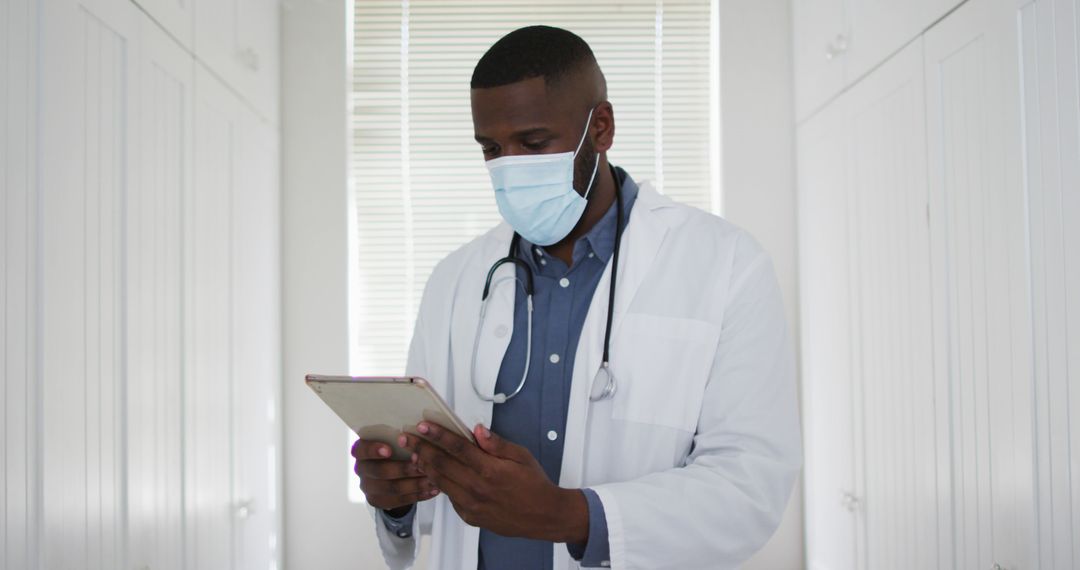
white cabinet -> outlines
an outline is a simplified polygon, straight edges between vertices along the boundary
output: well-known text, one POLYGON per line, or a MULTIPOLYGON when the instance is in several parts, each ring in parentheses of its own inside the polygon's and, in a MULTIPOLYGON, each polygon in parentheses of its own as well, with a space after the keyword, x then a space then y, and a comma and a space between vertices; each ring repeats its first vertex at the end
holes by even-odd
POLYGON ((195 109, 195 185, 187 205, 190 246, 186 252, 188 308, 187 410, 192 417, 186 439, 189 458, 186 491, 188 503, 188 558, 196 568, 266 568, 280 563, 278 544, 280 520, 277 478, 278 465, 280 369, 278 198, 276 134, 213 76, 200 69, 196 72, 195 109))
POLYGON ((811 568, 949 568, 949 561, 938 557, 948 543, 948 513, 940 510, 950 499, 941 484, 948 483, 947 412, 934 410, 941 391, 934 385, 926 166, 926 136, 921 41, 915 41, 866 80, 855 86, 804 125, 799 132, 799 190, 803 323, 803 372, 807 447, 806 454, 808 562, 811 568))
POLYGON ((1076 48, 1080 35, 1080 4, 1076 0, 1040 1, 1023 6, 1020 17, 1026 154, 1025 178, 1029 200, 1028 211, 1032 294, 1036 447, 1037 451, 1038 555, 1043 568, 1074 568, 1080 566, 1080 431, 1080 222, 1080 94, 1077 88, 1080 69, 1076 48))
POLYGON ((0 161, 4 189, 0 249, 5 270, 0 307, 4 312, 4 348, 3 451, 26 459, 24 464, 9 463, 2 480, 6 509, 0 528, 0 566, 15 568, 269 568, 280 565, 279 430, 280 355, 277 130, 200 64, 170 32, 128 0, 53 0, 0 11, 0 31, 16 25, 41 34, 5 35, 2 49, 40 47, 40 60, 22 53, 21 64, 1 67, 6 89, 0 89, 0 115, 10 127, 0 161), (17 134, 21 152, 6 149, 17 134), (19 90, 8 88, 8 78, 20 79, 19 90), (8 337, 15 328, 29 339, 8 337), (8 372, 20 373, 18 382, 9 381, 8 372), (40 9, 40 23, 28 17, 40 9), (24 287, 40 287, 38 296, 24 287))
POLYGON ((951 447, 955 566, 966 568, 1031 568, 1037 563, 1034 555, 1031 342, 1024 184, 1022 178, 1017 15, 1015 0, 970 0, 925 35, 931 209, 934 294, 935 383, 947 387, 951 420, 951 447))
POLYGON ((195 22, 194 45, 196 57, 222 78, 266 119, 276 124, 279 108, 279 56, 278 52, 279 16, 278 0, 200 0, 195 6, 195 22))
POLYGON ((840 108, 833 106, 810 120, 798 133, 800 279, 804 440, 805 450, 805 525, 808 567, 813 570, 854 569, 857 556, 856 529, 857 502, 854 457, 855 446, 853 384, 855 377, 852 368, 857 362, 851 349, 850 256, 848 158, 850 150, 846 117, 840 108))

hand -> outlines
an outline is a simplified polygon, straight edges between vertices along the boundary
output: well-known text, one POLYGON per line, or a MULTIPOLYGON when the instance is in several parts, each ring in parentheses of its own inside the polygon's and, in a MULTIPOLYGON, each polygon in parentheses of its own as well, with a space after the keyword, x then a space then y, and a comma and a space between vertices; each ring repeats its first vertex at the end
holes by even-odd
POLYGON ((474 431, 479 447, 451 431, 431 422, 421 422, 418 427, 421 437, 405 433, 403 446, 414 451, 412 459, 422 472, 446 495, 461 518, 468 524, 487 529, 507 537, 521 537, 559 542, 586 543, 588 536, 588 510, 586 498, 579 490, 562 489, 550 481, 539 464, 527 449, 505 440, 479 424, 474 431))
MULTIPOLYGON (((355 473, 361 478, 361 487, 370 505, 388 511, 410 507, 416 503, 436 496, 438 491, 429 479, 420 472, 416 465, 408 461, 395 460, 389 459, 392 452, 389 446, 383 443, 358 439, 351 449, 352 456, 356 459, 354 469, 355 473)), ((392 513, 392 515, 401 516, 404 512, 392 513)))

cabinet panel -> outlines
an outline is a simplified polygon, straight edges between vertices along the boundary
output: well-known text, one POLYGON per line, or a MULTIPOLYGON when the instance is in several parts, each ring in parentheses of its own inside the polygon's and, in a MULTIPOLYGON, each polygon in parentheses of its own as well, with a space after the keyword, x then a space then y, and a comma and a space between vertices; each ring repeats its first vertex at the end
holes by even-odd
POLYGON ((276 124, 278 120, 279 65, 278 60, 279 7, 277 0, 204 0, 196 5, 195 30, 195 52, 197 57, 234 89, 266 119, 276 124))
POLYGON ((865 569, 950 567, 949 561, 938 561, 939 548, 950 546, 949 536, 940 534, 939 527, 949 524, 947 455, 938 453, 948 447, 948 411, 935 406, 943 394, 936 390, 933 374, 925 116, 921 41, 915 41, 837 101, 850 113, 851 222, 852 226, 854 330, 851 349, 857 355, 858 417, 855 426, 860 441, 856 455, 862 468, 858 494, 865 504, 865 555, 860 562, 865 569))
POLYGON ((179 569, 183 559, 183 408, 183 288, 183 205, 191 186, 193 60, 145 15, 140 15, 137 159, 131 166, 137 184, 126 200, 126 272, 127 373, 130 379, 127 396, 128 456, 128 501, 131 565, 138 568, 179 569))
POLYGON ((133 182, 126 167, 132 162, 134 82, 138 39, 137 10, 129 2, 59 0, 42 4, 42 46, 41 150, 42 216, 42 304, 43 516, 43 566, 51 568, 117 568, 124 565, 125 525, 122 403, 126 379, 122 357, 124 336, 122 313, 123 201, 133 182))
POLYGON ((1015 0, 971 0, 926 34, 926 62, 934 291, 936 362, 936 382, 949 386, 951 402, 955 567, 980 568, 1001 564, 1005 568, 1033 567, 1033 492, 1031 436, 1031 376, 1024 190, 1021 178, 1017 18, 1015 0))
POLYGON ((1026 178, 1029 200, 1029 229, 1031 257, 1036 427, 1037 436, 1039 559, 1043 568, 1074 568, 1080 565, 1080 444, 1080 340, 1080 115, 1080 95, 1077 88, 1080 72, 1076 47, 1080 30, 1080 5, 1074 0, 1050 0, 1031 3, 1022 10, 1023 88, 1025 108, 1026 178))
POLYGON ((853 371, 854 355, 851 350, 850 263, 851 234, 849 230, 848 158, 850 149, 845 115, 839 106, 832 105, 801 128, 798 137, 798 190, 803 406, 805 453, 805 525, 808 567, 814 570, 854 569, 857 554, 856 539, 856 510, 851 498, 855 497, 853 371))
POLYGON ((37 364, 38 250, 38 201, 36 148, 38 137, 36 132, 38 61, 37 46, 38 8, 35 0, 9 0, 0 14, 0 80, 4 87, 0 92, 0 394, 0 455, 6 464, 0 471, 0 504, 4 505, 0 520, 0 568, 37 568, 38 522, 39 518, 37 460, 38 392, 39 372, 37 364))

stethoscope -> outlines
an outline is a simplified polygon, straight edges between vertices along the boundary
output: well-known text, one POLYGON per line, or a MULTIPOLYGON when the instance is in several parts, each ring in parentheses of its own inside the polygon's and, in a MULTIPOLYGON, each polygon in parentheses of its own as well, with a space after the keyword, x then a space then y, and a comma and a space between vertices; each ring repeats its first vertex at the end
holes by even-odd
MULTIPOLYGON (((534 279, 531 269, 523 260, 517 257, 521 236, 515 232, 510 244, 508 255, 496 261, 488 271, 482 293, 480 316, 474 341, 470 369, 472 386, 478 397, 485 401, 501 404, 518 395, 523 389, 527 378, 531 360, 531 351, 534 279), (525 284, 515 276, 514 280, 523 287, 526 294, 527 322, 526 344, 527 348, 523 375, 515 388, 510 394, 495 393, 491 396, 484 395, 476 386, 475 367, 480 337, 486 314, 487 302, 491 288, 493 276, 498 268, 507 263, 523 268, 526 278, 525 284)), ((613 252, 602 360, 600 368, 591 386, 589 399, 593 402, 612 398, 617 390, 616 380, 610 368, 610 340, 613 317, 620 244, 623 231, 623 207, 622 198, 614 168, 611 168, 613 178, 616 182, 616 234, 613 252)))

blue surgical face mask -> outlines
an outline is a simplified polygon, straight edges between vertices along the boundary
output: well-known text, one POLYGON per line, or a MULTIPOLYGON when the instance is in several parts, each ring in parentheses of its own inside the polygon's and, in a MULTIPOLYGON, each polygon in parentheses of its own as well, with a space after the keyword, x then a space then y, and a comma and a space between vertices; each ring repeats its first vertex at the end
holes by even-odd
POLYGON ((506 156, 490 160, 486 163, 494 189, 497 204, 502 217, 524 238, 533 244, 544 246, 555 244, 567 236, 577 224, 586 208, 588 194, 591 190, 598 166, 598 156, 583 197, 573 187, 574 161, 587 135, 593 111, 590 110, 583 135, 575 151, 562 153, 506 156))

